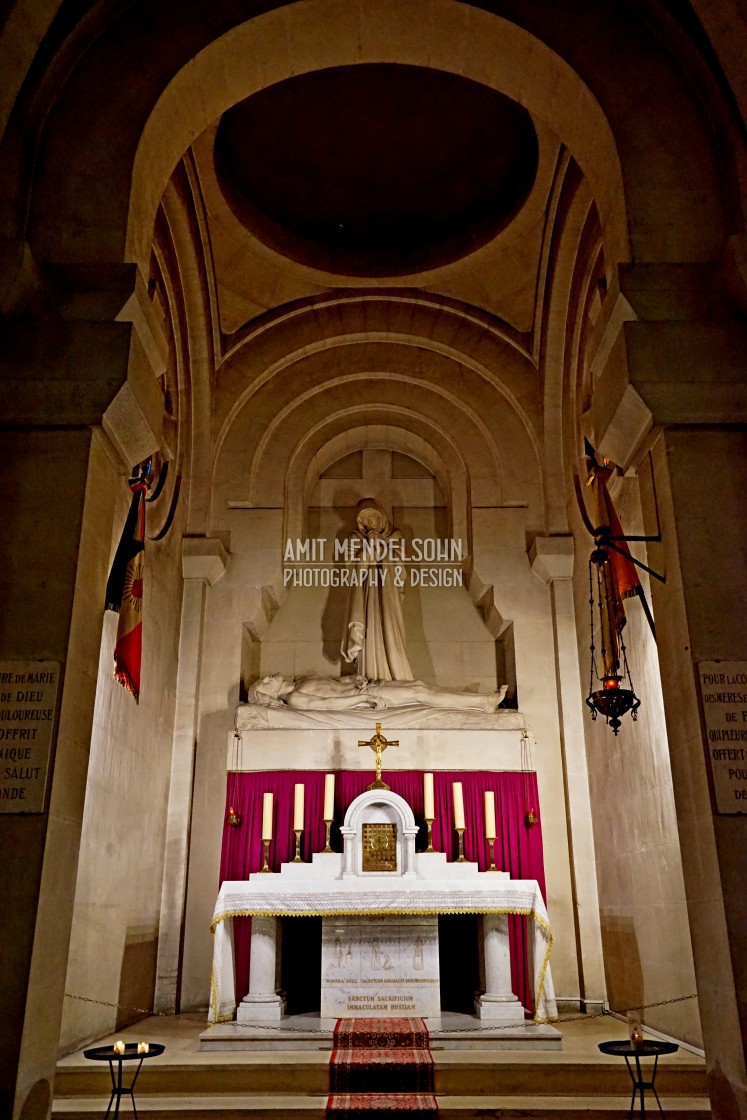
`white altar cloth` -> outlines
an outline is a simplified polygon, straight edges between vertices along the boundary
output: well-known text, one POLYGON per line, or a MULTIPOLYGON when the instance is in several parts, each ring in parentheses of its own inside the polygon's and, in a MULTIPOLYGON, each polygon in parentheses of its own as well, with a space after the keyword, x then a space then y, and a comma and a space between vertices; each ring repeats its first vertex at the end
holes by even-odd
POLYGON ((546 908, 536 881, 502 879, 493 886, 490 875, 478 875, 474 864, 475 873, 464 879, 449 879, 448 883, 430 879, 413 879, 394 888, 380 879, 330 879, 326 881, 295 879, 290 890, 287 880, 281 884, 281 876, 256 874, 246 881, 226 881, 220 889, 211 924, 214 940, 213 966, 209 1022, 230 1021, 236 1010, 232 924, 229 920, 239 916, 265 915, 274 917, 379 914, 423 915, 430 914, 523 914, 532 920, 533 983, 536 1021, 545 1022, 558 1017, 549 960, 553 939, 546 908))

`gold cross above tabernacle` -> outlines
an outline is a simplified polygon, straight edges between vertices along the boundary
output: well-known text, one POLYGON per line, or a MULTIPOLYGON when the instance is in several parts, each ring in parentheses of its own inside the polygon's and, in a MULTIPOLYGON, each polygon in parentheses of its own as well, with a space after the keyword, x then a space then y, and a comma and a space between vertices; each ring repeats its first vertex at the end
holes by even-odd
POLYGON ((382 752, 389 746, 399 746, 399 740, 388 740, 381 733, 381 724, 376 722, 376 731, 370 740, 358 740, 358 746, 368 746, 374 751, 376 758, 376 779, 368 788, 369 790, 380 789, 390 790, 390 788, 382 779, 381 775, 382 771, 382 752))

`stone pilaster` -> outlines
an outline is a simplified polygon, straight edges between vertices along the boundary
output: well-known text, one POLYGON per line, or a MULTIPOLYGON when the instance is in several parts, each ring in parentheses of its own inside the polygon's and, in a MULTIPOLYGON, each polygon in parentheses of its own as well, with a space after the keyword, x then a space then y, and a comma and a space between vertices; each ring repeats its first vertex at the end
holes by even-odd
POLYGON ((0 485, 7 502, 0 544, 0 590, 3 606, 0 628, 0 659, 60 661, 62 682, 44 812, 30 815, 0 814, 0 842, 3 852, 0 886, 13 925, 4 945, 0 991, 0 1113, 44 1115, 48 1110, 56 1066, 85 791, 116 488, 134 460, 156 449, 160 439, 157 381, 140 360, 138 343, 130 323, 29 321, 4 324, 0 329, 0 408, 4 424, 0 485), (138 366, 136 391, 129 383, 130 366, 138 366))
POLYGON ((182 931, 186 895, 195 747, 198 735, 201 656, 206 597, 208 590, 223 574, 228 559, 220 540, 203 537, 184 537, 182 545, 183 588, 176 701, 160 921, 155 1004, 155 1011, 175 1013, 179 1011, 179 978, 182 931))
POLYGON ((599 376, 603 390, 593 416, 599 449, 638 467, 646 533, 662 533, 661 545, 649 545, 650 563, 667 576, 665 585, 652 581, 652 600, 657 623, 657 642, 686 895, 702 1025, 715 1115, 747 1115, 744 1040, 747 1036, 747 908, 743 886, 747 875, 747 816, 716 814, 709 787, 708 746, 697 686, 697 663, 707 660, 747 660, 745 566, 747 551, 743 481, 747 464, 747 393, 744 372, 747 332, 743 323, 694 319, 626 322, 599 376), (636 436, 625 422, 626 411, 619 403, 631 399, 631 390, 650 413, 650 421, 636 436))
POLYGON ((582 1006, 598 1007, 606 998, 588 774, 582 713, 579 699, 583 694, 579 670, 572 584, 574 557, 573 539, 569 536, 536 537, 529 552, 532 570, 549 588, 551 599, 566 813, 577 941, 579 954, 579 981, 582 1006))

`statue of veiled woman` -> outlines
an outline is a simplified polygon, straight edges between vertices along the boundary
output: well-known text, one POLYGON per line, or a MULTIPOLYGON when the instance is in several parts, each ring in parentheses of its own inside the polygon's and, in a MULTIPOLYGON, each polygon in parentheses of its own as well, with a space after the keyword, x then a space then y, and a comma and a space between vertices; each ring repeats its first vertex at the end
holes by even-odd
POLYGON ((390 542, 402 541, 400 531, 393 527, 379 501, 371 497, 359 501, 356 512, 356 528, 350 539, 352 559, 351 567, 355 569, 356 579, 350 589, 341 647, 342 656, 349 664, 356 661, 359 675, 374 680, 413 680, 413 674, 407 655, 403 614, 404 566, 392 561, 390 542), (385 542, 386 548, 380 548, 383 558, 376 558, 376 541, 385 542))

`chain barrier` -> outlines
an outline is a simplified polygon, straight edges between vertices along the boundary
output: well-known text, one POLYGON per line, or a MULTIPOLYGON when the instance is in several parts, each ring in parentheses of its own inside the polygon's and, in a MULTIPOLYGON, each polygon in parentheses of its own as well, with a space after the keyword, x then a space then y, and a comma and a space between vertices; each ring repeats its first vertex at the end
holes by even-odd
MULTIPOLYGON (((648 1010, 697 999, 697 995, 692 994, 623 1009, 605 1010, 568 1015, 560 1013, 556 1020, 543 1021, 543 1025, 556 1022, 563 1024, 576 1021, 588 1021, 613 1014, 624 1016, 633 1012, 643 1013, 648 1010)), ((205 1017, 187 1013, 161 1012, 65 992, 66 998, 123 1011, 133 1012, 150 1017, 159 1017, 172 1019, 178 1017, 180 1021, 199 1022, 207 1026, 220 1024, 211 1024, 205 1017)), ((519 1022, 515 1021, 503 1024, 481 1021, 486 1023, 462 1028, 457 1027, 449 1028, 449 1033, 467 1033, 472 1034, 482 1031, 514 1030, 519 1022)), ((261 1023, 262 1030, 296 1035, 300 1032, 325 1037, 330 1037, 330 1030, 322 1030, 311 1027, 288 1027, 276 1026, 270 1023, 261 1023)))

